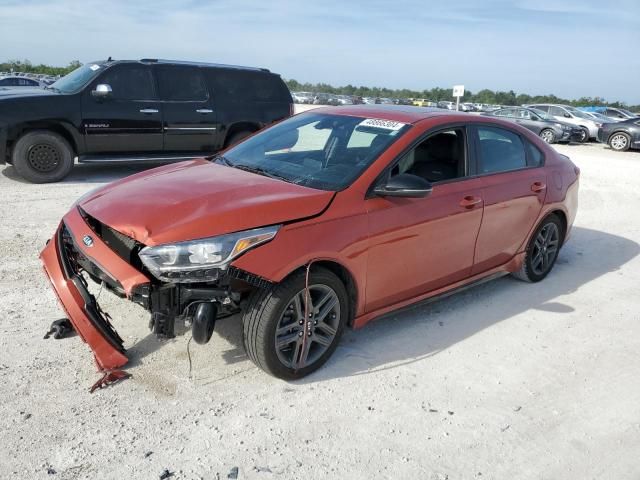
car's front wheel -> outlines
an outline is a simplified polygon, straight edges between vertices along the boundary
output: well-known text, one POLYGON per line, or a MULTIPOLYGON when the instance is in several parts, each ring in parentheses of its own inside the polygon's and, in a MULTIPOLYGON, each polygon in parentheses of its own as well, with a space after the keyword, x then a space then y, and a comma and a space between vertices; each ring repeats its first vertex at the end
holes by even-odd
POLYGON ((580 142, 583 143, 588 143, 590 138, 590 133, 588 129, 584 128, 581 128, 582 132, 580 138, 580 142))
POLYGON ((347 293, 343 283, 334 273, 323 268, 318 267, 310 269, 308 283, 308 295, 306 287, 306 271, 301 271, 293 275, 283 282, 269 289, 257 290, 251 294, 243 314, 243 337, 245 349, 249 357, 258 367, 279 378, 286 379, 294 379, 304 377, 322 366, 335 350, 349 314, 349 306, 347 293))
POLYGON ((549 144, 553 144, 556 140, 556 136, 552 129, 545 129, 541 131, 539 135, 542 140, 549 144))
POLYGON ((555 263, 562 243, 563 234, 563 228, 562 223, 556 214, 552 214, 545 218, 538 227, 531 238, 525 252, 525 258, 519 271, 512 273, 515 277, 521 280, 529 282, 536 282, 540 281, 546 277, 552 269, 555 263))
POLYGON ((41 130, 26 133, 15 144, 12 154, 12 164, 20 176, 32 183, 47 183, 59 181, 66 177, 72 169, 74 164, 74 156, 73 151, 68 142, 61 136, 53 132, 41 130))
POLYGON ((609 145, 613 150, 620 151, 624 151, 628 150, 630 146, 631 140, 630 136, 625 133, 619 132, 612 135, 609 140, 609 145))

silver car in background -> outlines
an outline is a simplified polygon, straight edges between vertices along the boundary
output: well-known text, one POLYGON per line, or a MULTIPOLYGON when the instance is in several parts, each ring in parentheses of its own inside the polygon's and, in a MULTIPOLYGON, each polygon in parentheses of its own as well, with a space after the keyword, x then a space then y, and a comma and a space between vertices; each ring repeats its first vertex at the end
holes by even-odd
POLYGON ((551 116, 560 121, 579 126, 584 132, 581 142, 587 142, 591 139, 597 139, 598 130, 601 126, 603 122, 595 120, 584 112, 572 106, 557 104, 532 104, 525 107, 535 108, 549 114, 551 116))

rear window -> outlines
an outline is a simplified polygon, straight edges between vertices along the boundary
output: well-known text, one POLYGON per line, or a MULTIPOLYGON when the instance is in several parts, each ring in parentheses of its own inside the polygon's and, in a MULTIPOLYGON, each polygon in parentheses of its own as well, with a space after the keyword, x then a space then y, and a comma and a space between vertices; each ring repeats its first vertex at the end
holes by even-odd
POLYGON ((280 77, 271 73, 256 71, 248 71, 229 69, 207 69, 206 74, 208 82, 214 92, 218 101, 241 102, 279 102, 290 103, 292 100, 288 89, 280 77))

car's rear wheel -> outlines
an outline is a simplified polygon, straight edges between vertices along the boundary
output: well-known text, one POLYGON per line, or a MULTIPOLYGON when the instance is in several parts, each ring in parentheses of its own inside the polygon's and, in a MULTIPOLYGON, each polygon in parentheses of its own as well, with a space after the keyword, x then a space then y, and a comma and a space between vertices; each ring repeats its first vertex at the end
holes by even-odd
POLYGON ((53 132, 42 130, 25 133, 15 144, 12 154, 12 163, 19 175, 30 182, 35 183, 47 183, 59 181, 66 177, 72 169, 74 164, 74 156, 72 148, 63 137, 53 132))
POLYGON ((620 151, 624 151, 628 150, 630 146, 631 140, 630 136, 625 133, 619 132, 613 134, 609 139, 609 145, 613 150, 620 151))
POLYGON ((294 379, 303 377, 320 368, 329 358, 337 346, 349 313, 348 295, 342 282, 334 273, 322 268, 312 268, 309 275, 308 297, 305 285, 305 271, 298 272, 283 282, 269 289, 259 290, 252 293, 243 314, 243 338, 246 351, 251 360, 260 368, 281 379, 294 379))
POLYGON ((545 129, 541 131, 539 135, 542 140, 549 144, 555 143, 556 139, 556 136, 552 129, 545 129))
POLYGON ((582 133, 581 134, 579 141, 582 143, 586 143, 588 142, 590 138, 590 134, 588 129, 586 128, 581 128, 582 133))
POLYGON ((555 263, 562 243, 563 234, 563 225, 557 215, 553 214, 545 218, 538 227, 531 238, 527 247, 524 260, 520 270, 513 273, 515 277, 528 282, 536 282, 540 281, 546 277, 552 269, 555 263))

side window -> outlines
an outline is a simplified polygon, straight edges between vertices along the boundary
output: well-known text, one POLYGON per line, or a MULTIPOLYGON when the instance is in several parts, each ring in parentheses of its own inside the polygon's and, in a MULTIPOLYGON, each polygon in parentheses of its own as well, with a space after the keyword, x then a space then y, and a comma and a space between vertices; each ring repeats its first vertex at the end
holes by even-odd
POLYGON ((404 155, 392 169, 391 176, 407 173, 419 176, 433 183, 462 177, 466 176, 465 159, 465 144, 464 129, 456 128, 439 132, 430 136, 404 155))
POLYGON ((549 111, 549 106, 544 105, 541 105, 537 106, 533 106, 533 107, 546 113, 550 112, 549 111))
POLYGON ((94 84, 108 84, 112 90, 112 98, 122 100, 151 100, 155 99, 153 80, 151 72, 148 67, 141 65, 122 65, 109 68, 94 84))
POLYGON ((538 167, 543 165, 544 161, 544 155, 536 146, 531 143, 527 141, 526 144, 528 152, 528 165, 534 167, 538 167))
POLYGON ((557 116, 562 117, 567 113, 564 109, 557 107, 552 106, 552 107, 549 108, 549 114, 553 116, 557 116))
POLYGON ((518 109, 516 115, 517 118, 526 119, 530 119, 531 117, 530 113, 528 110, 522 109, 518 109))
POLYGON ((181 67, 160 67, 157 71, 157 75, 161 99, 169 101, 205 101, 209 97, 199 68, 181 67))
POLYGON ((227 103, 246 102, 289 102, 290 95, 284 82, 276 75, 266 72, 250 71, 220 68, 210 68, 206 70, 207 82, 215 93, 216 99, 227 103))
POLYGON ((493 127, 477 127, 480 154, 479 163, 479 174, 483 174, 514 170, 526 167, 527 165, 525 149, 521 138, 516 134, 501 128, 493 127))

